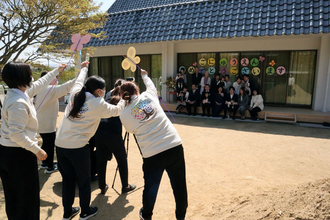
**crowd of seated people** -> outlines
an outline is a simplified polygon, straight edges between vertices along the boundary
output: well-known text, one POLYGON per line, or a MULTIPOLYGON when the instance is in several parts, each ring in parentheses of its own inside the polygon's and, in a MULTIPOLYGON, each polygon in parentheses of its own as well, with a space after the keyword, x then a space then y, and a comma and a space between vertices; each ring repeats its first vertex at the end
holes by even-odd
POLYGON ((223 113, 223 119, 228 118, 235 120, 236 113, 238 112, 243 121, 245 118, 246 111, 249 111, 252 120, 259 120, 258 116, 258 112, 262 111, 264 107, 262 97, 259 93, 254 82, 250 80, 248 75, 244 75, 243 78, 237 77, 234 83, 230 82, 229 75, 221 76, 216 74, 213 80, 209 77, 209 73, 206 71, 204 76, 198 72, 198 68, 196 68, 196 73, 192 74, 192 79, 193 83, 188 93, 183 75, 185 73, 180 72, 177 77, 177 104, 176 113, 178 113, 182 110, 186 110, 186 115, 197 115, 197 107, 202 106, 202 116, 215 117, 219 117, 222 111, 223 113))

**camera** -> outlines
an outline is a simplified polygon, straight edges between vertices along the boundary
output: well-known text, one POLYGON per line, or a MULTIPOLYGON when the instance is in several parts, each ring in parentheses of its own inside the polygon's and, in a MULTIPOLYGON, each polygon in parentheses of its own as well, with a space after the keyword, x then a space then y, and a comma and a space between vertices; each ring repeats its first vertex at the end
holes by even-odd
POLYGON ((126 81, 133 81, 134 83, 135 79, 134 77, 128 77, 127 76, 126 81))

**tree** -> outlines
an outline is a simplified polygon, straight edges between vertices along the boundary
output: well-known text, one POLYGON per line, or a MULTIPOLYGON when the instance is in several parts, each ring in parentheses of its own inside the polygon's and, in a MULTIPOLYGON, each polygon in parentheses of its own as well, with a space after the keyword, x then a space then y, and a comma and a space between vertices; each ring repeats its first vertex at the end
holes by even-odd
MULTIPOLYGON (((0 68, 10 60, 17 60, 27 47, 32 46, 37 46, 39 51, 27 54, 27 58, 22 62, 34 61, 45 54, 55 54, 68 48, 71 43, 69 39, 75 33, 86 34, 89 30, 93 30, 98 28, 102 28, 106 20, 106 13, 99 13, 100 5, 95 4, 93 0, 5 0, 0 0, 0 68)), ((103 31, 96 34, 90 34, 94 37, 102 39, 105 37, 103 31)))

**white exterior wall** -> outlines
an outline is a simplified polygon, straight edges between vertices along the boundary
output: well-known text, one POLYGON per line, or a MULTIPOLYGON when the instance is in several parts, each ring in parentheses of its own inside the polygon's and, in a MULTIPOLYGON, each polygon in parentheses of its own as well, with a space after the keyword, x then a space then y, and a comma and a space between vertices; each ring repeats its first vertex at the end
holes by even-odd
POLYGON ((165 81, 167 77, 172 76, 177 72, 177 53, 192 53, 215 52, 235 52, 258 51, 297 50, 318 50, 315 82, 312 109, 318 111, 330 111, 330 98, 330 68, 330 34, 319 34, 317 35, 284 36, 260 37, 245 37, 225 39, 214 39, 175 41, 124 45, 100 47, 96 49, 93 57, 112 56, 120 56, 126 54, 127 50, 129 46, 133 46, 137 49, 137 54, 162 54, 162 75, 163 87, 162 92, 164 101, 168 101, 168 93, 166 90, 165 81))

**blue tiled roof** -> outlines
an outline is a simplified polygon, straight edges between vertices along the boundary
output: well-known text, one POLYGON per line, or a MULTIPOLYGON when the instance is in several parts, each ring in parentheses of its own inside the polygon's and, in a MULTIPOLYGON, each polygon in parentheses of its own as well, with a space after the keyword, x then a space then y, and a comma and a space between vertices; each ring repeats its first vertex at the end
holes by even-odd
POLYGON ((93 39, 90 41, 89 46, 101 46, 165 41, 215 38, 259 36, 288 35, 313 34, 326 33, 330 33, 330 0, 229 0, 189 0, 150 0, 146 1, 132 0, 118 0, 108 9, 109 18, 103 29, 94 30, 98 32, 102 30, 106 32, 107 38, 103 40, 93 39))

